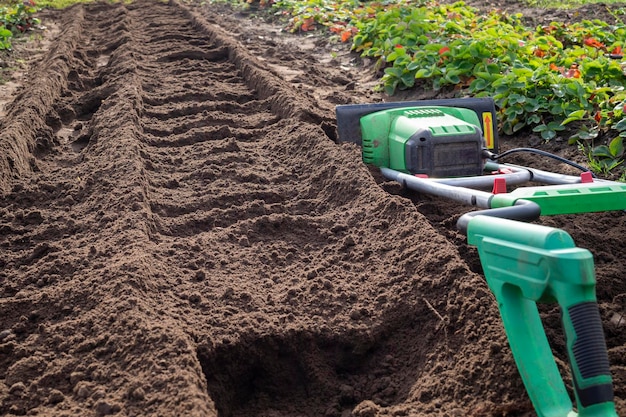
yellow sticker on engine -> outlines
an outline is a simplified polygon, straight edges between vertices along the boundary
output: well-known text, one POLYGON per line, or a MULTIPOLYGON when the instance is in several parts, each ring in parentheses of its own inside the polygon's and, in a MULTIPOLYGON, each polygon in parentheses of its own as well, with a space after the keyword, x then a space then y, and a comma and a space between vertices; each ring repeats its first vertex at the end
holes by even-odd
POLYGON ((495 145, 494 131, 493 124, 493 116, 491 112, 482 112, 482 117, 484 132, 484 137, 486 144, 486 149, 494 149, 495 145))

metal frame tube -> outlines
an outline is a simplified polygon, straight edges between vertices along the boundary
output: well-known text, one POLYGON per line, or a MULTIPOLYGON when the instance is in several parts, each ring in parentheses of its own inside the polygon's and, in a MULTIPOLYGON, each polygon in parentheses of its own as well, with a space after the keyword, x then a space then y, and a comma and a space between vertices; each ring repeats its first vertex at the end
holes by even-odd
POLYGON ((490 199, 494 196, 488 192, 480 191, 468 188, 455 186, 433 181, 429 179, 420 178, 387 168, 382 167, 380 172, 388 179, 393 180, 401 184, 407 188, 417 191, 444 197, 472 206, 483 208, 490 208, 490 199))
POLYGON ((460 217, 457 223, 457 228, 465 234, 467 233, 467 225, 472 218, 478 215, 482 215, 522 221, 530 221, 535 220, 540 217, 541 210, 539 205, 533 202, 527 200, 519 199, 511 206, 492 209, 490 204, 493 194, 464 187, 454 186, 439 182, 417 177, 387 168, 382 167, 381 172, 385 178, 396 181, 405 187, 416 191, 443 197, 469 205, 487 209, 466 213, 460 217))
POLYGON ((457 220, 457 229, 467 235, 467 228, 470 220, 479 215, 501 218, 512 220, 527 222, 535 220, 539 218, 541 214, 541 209, 539 205, 531 201, 528 200, 518 199, 513 206, 482 210, 465 213, 457 220))
POLYGON ((532 174, 526 170, 516 170, 512 173, 508 174, 499 174, 470 177, 447 178, 443 179, 435 178, 429 180, 435 182, 442 184, 473 188, 487 188, 492 187, 497 178, 505 178, 507 185, 516 185, 526 183, 532 179, 532 174))
MULTIPOLYGON (((514 165, 512 164, 503 164, 499 166, 514 169, 519 169, 526 170, 531 173, 532 177, 531 180, 538 182, 552 185, 569 184, 578 184, 582 182, 580 176, 575 176, 555 173, 538 169, 514 165)), ((604 180, 594 179, 594 181, 602 181, 604 180)))

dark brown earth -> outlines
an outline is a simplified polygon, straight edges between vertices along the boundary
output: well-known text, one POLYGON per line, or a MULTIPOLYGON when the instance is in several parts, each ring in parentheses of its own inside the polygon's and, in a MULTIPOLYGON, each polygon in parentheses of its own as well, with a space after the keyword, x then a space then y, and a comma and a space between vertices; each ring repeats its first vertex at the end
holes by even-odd
MULTIPOLYGON (((340 45, 332 45, 319 35, 292 36, 252 16, 208 6, 197 7, 142 0, 129 5, 102 3, 44 15, 61 29, 46 54, 31 70, 0 123, 0 414, 52 416, 423 416, 517 416, 534 414, 510 353, 494 299, 482 276, 478 256, 455 227, 457 218, 470 208, 403 190, 363 164, 356 146, 336 144, 334 105, 391 100, 371 91, 375 78, 366 65, 340 45)), ((539 222, 567 230, 578 244, 594 253, 601 316, 608 347, 618 412, 626 416, 626 306, 624 212, 546 217, 539 222)), ((556 306, 541 307, 548 333, 567 384, 571 386, 556 306)), ((507 161, 555 170, 566 168, 528 156, 507 161)), ((531 137, 503 138, 502 148, 542 144, 531 137)), ((442 97, 444 92, 414 91, 398 95, 394 100, 442 97)), ((571 158, 575 154, 558 143, 549 148, 571 158)))

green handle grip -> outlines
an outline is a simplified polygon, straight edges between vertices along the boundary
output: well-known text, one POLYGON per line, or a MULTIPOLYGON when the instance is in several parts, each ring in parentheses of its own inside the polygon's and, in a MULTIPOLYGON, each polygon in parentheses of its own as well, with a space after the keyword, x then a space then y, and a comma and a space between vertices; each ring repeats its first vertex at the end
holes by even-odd
POLYGON ((539 417, 574 417, 617 416, 614 408, 612 383, 601 321, 595 297, 595 282, 593 258, 589 251, 576 247, 571 237, 563 230, 479 215, 469 221, 467 232, 469 243, 477 247, 487 282, 496 298, 512 352, 530 398, 539 417), (554 360, 538 311, 536 302, 558 302, 562 313, 562 320, 573 379, 578 413, 574 412, 571 401, 554 360))
POLYGON ((568 354, 572 371, 575 394, 580 412, 579 415, 608 415, 601 404, 613 402, 613 389, 608 357, 602 329, 602 324, 597 304, 596 302, 584 302, 570 307, 562 313, 562 319, 567 345, 568 354), (598 408, 597 412, 592 410, 598 408))

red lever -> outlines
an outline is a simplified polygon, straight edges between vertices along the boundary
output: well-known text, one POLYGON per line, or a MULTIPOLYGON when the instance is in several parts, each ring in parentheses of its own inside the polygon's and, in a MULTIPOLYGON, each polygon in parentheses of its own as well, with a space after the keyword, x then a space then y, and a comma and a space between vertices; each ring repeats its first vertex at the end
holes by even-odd
POLYGON ((580 173, 581 183, 593 183, 594 181, 592 174, 590 171, 580 173))
POLYGON ((507 193, 506 183, 506 179, 501 177, 497 177, 499 178, 494 178, 494 181, 492 193, 495 194, 507 193))

